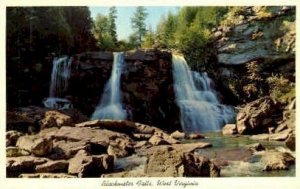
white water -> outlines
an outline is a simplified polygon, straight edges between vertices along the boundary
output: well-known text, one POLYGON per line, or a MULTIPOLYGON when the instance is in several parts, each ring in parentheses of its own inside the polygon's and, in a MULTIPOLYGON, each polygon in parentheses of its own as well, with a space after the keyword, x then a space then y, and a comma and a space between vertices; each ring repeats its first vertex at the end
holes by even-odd
POLYGON ((96 109, 91 118, 92 119, 116 119, 123 120, 127 118, 126 111, 123 109, 122 104, 121 98, 120 83, 120 79, 123 66, 124 59, 123 58, 123 53, 113 53, 114 57, 113 66, 111 76, 108 82, 106 83, 104 91, 100 103, 96 108, 96 109))
POLYGON ((202 73, 192 72, 183 57, 175 55, 172 56, 173 67, 174 91, 175 93, 176 101, 180 109, 181 124, 183 131, 188 133, 193 132, 198 132, 219 131, 225 124, 230 122, 235 116, 235 112, 231 107, 220 104, 220 103, 213 88, 213 84, 212 80, 208 77, 206 73, 202 73))
POLYGON ((66 90, 68 86, 68 81, 70 77, 71 71, 71 66, 72 58, 68 59, 67 55, 66 57, 59 58, 55 58, 53 61, 52 73, 51 74, 50 92, 49 98, 48 98, 43 102, 45 106, 45 107, 57 109, 68 109, 72 107, 71 103, 68 99, 61 98, 66 90))

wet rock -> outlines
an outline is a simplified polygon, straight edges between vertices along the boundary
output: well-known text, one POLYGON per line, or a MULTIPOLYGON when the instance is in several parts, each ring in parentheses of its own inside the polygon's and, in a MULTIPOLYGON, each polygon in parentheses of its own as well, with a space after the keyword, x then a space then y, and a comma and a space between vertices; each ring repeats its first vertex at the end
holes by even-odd
POLYGON ((291 134, 287 139, 285 142, 286 145, 290 150, 295 151, 296 147, 296 143, 295 134, 291 134))
POLYGON ((35 172, 42 173, 52 173, 67 172, 68 170, 68 168, 69 162, 65 160, 61 160, 59 161, 50 161, 46 163, 39 165, 37 165, 35 169, 37 171, 35 172))
POLYGON ((6 157, 13 157, 26 156, 30 155, 30 152, 27 151, 23 149, 21 149, 17 147, 7 147, 6 150, 6 157))
POLYGON ((91 156, 86 152, 84 150, 80 150, 69 162, 68 173, 72 175, 78 175, 78 177, 98 177, 102 174, 107 172, 112 171, 114 163, 114 157, 106 154, 97 156, 91 156))
POLYGON ((45 113, 45 117, 40 121, 41 127, 41 129, 55 127, 68 126, 72 126, 74 124, 72 118, 69 116, 58 111, 54 111, 54 110, 52 111, 48 111, 45 113))
POLYGON ((172 148, 175 150, 182 153, 191 153, 198 149, 203 149, 205 148, 212 147, 212 144, 204 142, 195 142, 197 143, 193 143, 179 144, 174 144, 173 143, 172 148))
POLYGON ((222 132, 222 134, 225 135, 232 135, 237 134, 237 128, 235 124, 227 124, 223 127, 222 132))
POLYGON ((20 137, 24 135, 23 133, 17 131, 11 130, 12 131, 7 131, 6 134, 6 146, 15 146, 18 139, 20 137))
POLYGON ((32 174, 23 174, 19 175, 19 178, 78 178, 75 176, 63 173, 34 173, 32 174))
POLYGON ((252 150, 245 148, 235 148, 231 149, 218 149, 202 150, 197 152, 200 156, 204 156, 208 158, 220 161, 247 161, 253 154, 252 150))
POLYGON ((21 156, 19 157, 10 157, 6 158, 6 167, 7 177, 18 177, 19 174, 24 173, 31 173, 35 171, 35 167, 38 165, 45 163, 48 161, 46 158, 41 158, 29 156, 21 156))
POLYGON ((283 152, 271 151, 267 151, 269 152, 265 152, 262 156, 261 162, 264 164, 264 169, 265 171, 280 170, 286 170, 290 167, 289 166, 295 163, 295 158, 291 155, 289 153, 283 152))
POLYGON ((260 133, 267 132, 267 128, 273 123, 271 122, 267 121, 263 121, 267 118, 270 118, 277 109, 278 111, 278 106, 271 98, 267 96, 259 99, 247 104, 244 108, 241 109, 237 115, 236 122, 237 120, 237 129, 239 134, 245 134, 260 133))
POLYGON ((190 153, 188 154, 184 154, 183 157, 183 163, 184 171, 183 176, 192 177, 219 177, 220 175, 220 169, 213 163, 207 158, 202 156, 196 156, 190 153))
POLYGON ((37 156, 45 156, 51 153, 53 146, 52 139, 48 138, 41 138, 37 135, 30 135, 26 136, 23 136, 18 139, 16 146, 20 148, 20 149, 24 149, 28 151, 37 156))
POLYGON ((254 152, 259 151, 264 151, 265 149, 265 147, 260 143, 255 143, 245 146, 252 151, 254 152))
POLYGON ((175 139, 184 139, 186 135, 184 134, 186 133, 181 132, 177 130, 178 131, 173 132, 170 136, 174 138, 175 139))

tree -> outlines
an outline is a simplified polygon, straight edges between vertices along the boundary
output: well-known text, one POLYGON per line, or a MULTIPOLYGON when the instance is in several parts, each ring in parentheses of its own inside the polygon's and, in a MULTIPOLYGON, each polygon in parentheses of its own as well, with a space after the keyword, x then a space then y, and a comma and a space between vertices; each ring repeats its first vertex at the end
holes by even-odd
POLYGON ((112 50, 115 46, 113 39, 109 32, 109 28, 110 28, 109 24, 109 20, 107 16, 100 14, 99 13, 96 17, 95 23, 94 24, 93 33, 97 42, 97 46, 102 50, 112 50))
POLYGON ((146 33, 144 39, 142 46, 144 48, 152 48, 155 44, 155 35, 154 31, 153 31, 151 26, 149 26, 149 28, 146 33))
POLYGON ((109 11, 108 20, 109 25, 108 28, 109 31, 108 31, 111 36, 112 39, 115 45, 117 45, 118 40, 117 39, 116 25, 115 21, 117 17, 117 10, 115 6, 111 7, 110 7, 109 11))
POLYGON ((138 6, 132 18, 131 19, 131 23, 133 28, 138 36, 139 42, 139 46, 141 46, 142 42, 146 32, 146 26, 145 22, 146 18, 148 15, 145 8, 141 6, 138 6))

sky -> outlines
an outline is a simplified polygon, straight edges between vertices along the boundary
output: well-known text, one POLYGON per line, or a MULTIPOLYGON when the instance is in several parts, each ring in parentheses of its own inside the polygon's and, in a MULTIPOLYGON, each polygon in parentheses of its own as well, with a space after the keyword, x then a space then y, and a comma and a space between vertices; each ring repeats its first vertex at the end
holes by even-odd
MULTIPOLYGON (((122 7, 118 6, 117 9, 117 17, 116 21, 118 38, 119 40, 126 39, 129 35, 133 33, 132 27, 131 24, 131 18, 135 11, 136 7, 130 6, 132 7, 122 7)), ((160 20, 163 15, 167 15, 169 11, 174 13, 178 11, 179 7, 167 7, 159 6, 161 7, 155 6, 157 7, 146 6, 148 7, 145 7, 148 13, 147 20, 146 18, 147 29, 150 25, 154 31, 155 29, 156 31, 156 27, 160 20)), ((91 14, 92 18, 95 19, 96 15, 99 13, 104 15, 108 15, 108 13, 109 7, 89 7, 91 14)))

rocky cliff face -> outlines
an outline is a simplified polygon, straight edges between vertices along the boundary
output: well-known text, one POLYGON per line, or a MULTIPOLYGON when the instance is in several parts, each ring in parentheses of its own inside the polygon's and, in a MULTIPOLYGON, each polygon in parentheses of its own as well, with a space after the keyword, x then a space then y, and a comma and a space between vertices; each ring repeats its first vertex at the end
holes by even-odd
POLYGON ((247 102, 253 100, 270 92, 269 86, 267 82, 267 78, 275 75, 282 76, 291 82, 295 82, 295 40, 296 36, 295 27, 295 7, 278 6, 276 7, 243 7, 235 12, 231 12, 221 26, 214 30, 214 44, 218 61, 216 67, 214 74, 219 86, 225 94, 231 103, 247 102))
MULTIPOLYGON (((178 109, 175 103, 173 88, 172 66, 171 53, 166 51, 146 50, 141 51, 125 52, 124 56, 125 62, 124 68, 121 77, 121 87, 123 104, 129 115, 129 120, 133 120, 148 124, 152 124, 167 130, 180 129, 178 109)), ((101 98, 104 87, 110 76, 112 67, 113 57, 111 52, 89 52, 74 56, 73 68, 72 74, 67 95, 76 107, 87 115, 91 115, 95 109, 101 98)))

